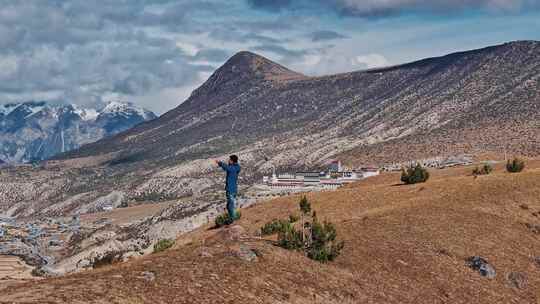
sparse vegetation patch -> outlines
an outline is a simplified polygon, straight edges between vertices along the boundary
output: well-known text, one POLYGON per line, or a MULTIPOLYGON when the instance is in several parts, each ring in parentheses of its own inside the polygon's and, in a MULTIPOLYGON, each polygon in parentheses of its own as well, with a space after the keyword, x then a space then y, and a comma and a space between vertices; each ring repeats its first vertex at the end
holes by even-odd
POLYGON ((175 240, 169 239, 161 239, 155 244, 154 245, 153 249, 153 253, 158 253, 166 250, 170 248, 175 245, 175 240))
POLYGON ((288 228, 286 227, 292 223, 290 219, 288 220, 281 220, 275 219, 270 222, 266 223, 262 228, 261 226, 261 235, 265 236, 283 232, 288 228))
POLYGON ((157 202, 168 201, 178 199, 178 196, 172 193, 167 193, 156 191, 146 191, 148 192, 143 192, 134 197, 134 200, 138 202, 157 202))
POLYGON ((490 174, 493 170, 493 167, 489 164, 484 164, 480 167, 477 166, 475 169, 474 168, 472 174, 475 176, 482 175, 486 175, 490 174))
POLYGON ((525 167, 525 162, 522 160, 518 158, 514 158, 513 160, 508 160, 507 164, 506 165, 506 170, 511 173, 517 173, 523 171, 523 170, 525 167))
POLYGON ((413 184, 426 182, 429 178, 429 173, 426 168, 423 168, 420 164, 416 164, 418 165, 402 169, 401 181, 405 183, 406 184, 413 184))
MULTIPOLYGON (((218 228, 231 224, 233 222, 230 218, 227 212, 222 214, 216 217, 215 222, 215 227, 218 228)), ((235 212, 235 216, 234 221, 239 220, 241 217, 241 212, 237 209, 235 212)))
POLYGON ((340 253, 344 246, 344 241, 337 241, 337 232, 334 225, 331 222, 325 221, 321 223, 318 219, 316 213, 312 212, 311 205, 304 195, 298 203, 302 214, 299 220, 297 216, 292 215, 286 220, 274 220, 264 225, 261 229, 261 234, 264 235, 278 234, 278 239, 276 245, 285 249, 302 251, 308 258, 325 263, 334 260, 340 253), (299 228, 294 223, 300 220, 299 228))

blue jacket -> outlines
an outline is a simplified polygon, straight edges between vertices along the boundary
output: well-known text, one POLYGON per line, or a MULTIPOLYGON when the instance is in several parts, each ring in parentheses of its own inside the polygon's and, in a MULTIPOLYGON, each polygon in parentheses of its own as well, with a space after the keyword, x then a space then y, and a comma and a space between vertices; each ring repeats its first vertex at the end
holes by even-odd
POLYGON ((240 173, 241 169, 239 165, 237 164, 229 165, 221 161, 217 164, 225 171, 226 171, 226 177, 225 190, 230 193, 237 193, 237 186, 238 174, 240 173))

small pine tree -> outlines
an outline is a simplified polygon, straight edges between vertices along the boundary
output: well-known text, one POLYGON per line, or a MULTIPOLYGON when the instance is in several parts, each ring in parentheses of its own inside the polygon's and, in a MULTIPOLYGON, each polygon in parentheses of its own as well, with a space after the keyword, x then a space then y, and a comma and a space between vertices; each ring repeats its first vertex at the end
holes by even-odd
POLYGON ((284 232, 288 226, 288 225, 293 224, 299 221, 299 217, 295 215, 291 214, 287 220, 279 219, 275 219, 267 223, 262 227, 261 228, 261 235, 264 236, 284 232))
POLYGON ((308 258, 322 262, 333 261, 340 253, 344 246, 344 241, 338 242, 336 241, 337 233, 335 226, 331 223, 328 222, 320 223, 315 216, 311 225, 311 242, 307 251, 308 258))
POLYGON ((304 194, 301 199, 299 203, 299 207, 301 212, 301 222, 302 236, 302 240, 305 240, 306 238, 305 228, 306 224, 305 219, 307 215, 308 217, 311 211, 311 205, 306 196, 304 194))
POLYGON ((308 201, 306 196, 304 194, 301 199, 299 203, 299 205, 301 212, 305 215, 309 214, 311 211, 311 205, 309 201, 308 201))
POLYGON ((511 173, 517 173, 523 171, 523 170, 525 167, 525 162, 522 160, 518 158, 514 158, 512 161, 508 160, 506 167, 507 171, 511 173))
POLYGON ((283 228, 283 230, 278 233, 278 240, 277 245, 285 249, 292 250, 299 250, 304 248, 304 239, 300 231, 296 230, 293 224, 287 223, 283 228))
POLYGON ((266 223, 262 228, 261 226, 261 235, 265 236, 268 235, 272 235, 272 234, 284 232, 288 224, 293 223, 293 222, 282 220, 275 219, 270 222, 266 223))
POLYGON ((402 169, 401 180, 403 182, 406 184, 410 184, 421 183, 426 182, 429 178, 429 172, 419 164, 415 165, 417 166, 405 168, 402 169))
POLYGON ((292 214, 290 215, 289 216, 289 221, 290 223, 294 223, 298 221, 299 219, 300 218, 296 215, 292 214))
POLYGON ((298 218, 290 215, 289 220, 273 220, 261 228, 261 234, 265 235, 269 234, 278 233, 277 246, 290 250, 298 250, 304 252, 305 255, 311 259, 323 262, 333 261, 340 253, 344 246, 344 242, 339 242, 336 240, 337 236, 337 232, 334 225, 329 222, 320 223, 317 218, 316 212, 312 211, 310 203, 305 196, 300 199, 299 206, 301 210, 301 221, 299 224, 302 229, 296 229, 294 223, 298 218))

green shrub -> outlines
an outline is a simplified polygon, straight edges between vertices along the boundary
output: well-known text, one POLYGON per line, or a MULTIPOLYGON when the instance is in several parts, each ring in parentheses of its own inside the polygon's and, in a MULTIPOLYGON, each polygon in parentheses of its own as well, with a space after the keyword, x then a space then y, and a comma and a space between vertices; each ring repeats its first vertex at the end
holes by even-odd
POLYGON ((298 217, 291 215, 288 220, 273 220, 261 228, 261 234, 266 235, 278 233, 278 236, 276 245, 285 249, 302 251, 305 255, 311 259, 323 262, 333 261, 340 253, 344 246, 344 242, 337 242, 337 232, 334 225, 329 222, 320 223, 317 219, 316 213, 311 211, 311 205, 305 196, 300 199, 299 206, 302 212, 302 217, 298 230, 294 224, 298 219, 298 217))
POLYGON ((302 196, 301 201, 300 199, 299 205, 300 209, 303 214, 309 214, 311 211, 311 205, 309 201, 308 201, 306 196, 302 196))
POLYGON ((301 230, 296 230, 293 224, 289 223, 284 226, 282 231, 278 233, 278 238, 277 245, 285 249, 292 250, 299 250, 304 248, 304 243, 303 236, 301 230))
POLYGON ((170 248, 175 245, 175 240, 169 239, 162 239, 155 243, 153 249, 153 253, 156 253, 164 251, 170 248))
POLYGON ((289 216, 289 221, 290 223, 294 223, 298 221, 299 219, 300 218, 296 215, 292 214, 290 215, 289 216))
POLYGON ((274 219, 270 222, 265 224, 261 229, 261 235, 266 236, 266 235, 270 235, 282 232, 286 229, 284 228, 291 223, 290 221, 274 219))
POLYGON ((522 160, 518 158, 514 158, 511 162, 509 159, 506 165, 506 168, 508 172, 513 173, 522 172, 525 167, 525 162, 522 160))
POLYGON ((402 170, 401 181, 405 183, 406 184, 413 184, 426 182, 429 178, 429 172, 419 164, 417 164, 417 165, 413 167, 403 168, 402 170))
POLYGON ((334 224, 327 222, 321 223, 314 217, 311 227, 311 242, 307 250, 307 254, 309 258, 322 262, 333 261, 340 253, 344 246, 344 241, 340 242, 336 241, 337 234, 334 224))
MULTIPOLYGON (((230 219, 228 213, 226 212, 216 217, 215 222, 215 227, 218 228, 231 224, 233 221, 233 220, 230 219)), ((241 219, 241 212, 237 209, 235 212, 235 216, 234 221, 241 219)))
POLYGON ((481 168, 477 166, 473 171, 472 174, 476 176, 479 175, 486 175, 490 174, 493 170, 492 166, 489 164, 484 164, 481 168))
POLYGON ((262 228, 261 226, 261 235, 264 236, 284 232, 286 228, 292 224, 296 223, 299 219, 299 217, 293 214, 289 215, 289 216, 287 220, 279 219, 275 219, 270 222, 266 223, 262 228))

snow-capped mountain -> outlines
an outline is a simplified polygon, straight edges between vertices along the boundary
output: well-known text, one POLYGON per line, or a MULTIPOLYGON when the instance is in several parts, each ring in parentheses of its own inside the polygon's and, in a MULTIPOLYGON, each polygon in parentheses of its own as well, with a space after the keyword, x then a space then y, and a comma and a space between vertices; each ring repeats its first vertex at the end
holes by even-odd
POLYGON ((0 160, 9 163, 19 163, 46 159, 56 154, 78 148, 83 145, 126 130, 139 123, 153 119, 157 117, 154 113, 129 103, 119 102, 111 102, 98 109, 84 108, 74 105, 54 105, 41 101, 28 102, 0 105, 0 160))

